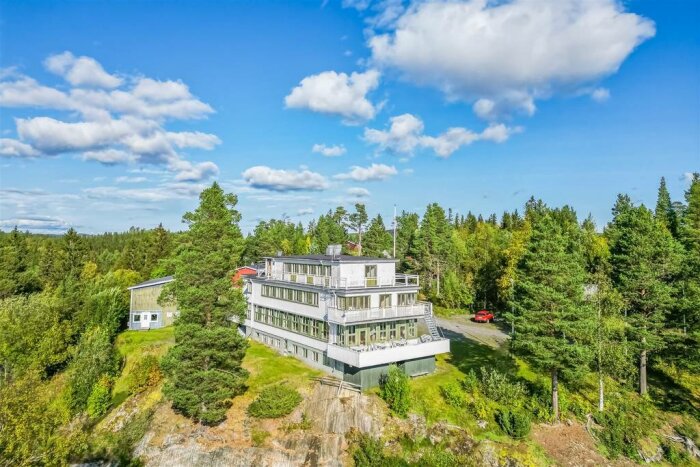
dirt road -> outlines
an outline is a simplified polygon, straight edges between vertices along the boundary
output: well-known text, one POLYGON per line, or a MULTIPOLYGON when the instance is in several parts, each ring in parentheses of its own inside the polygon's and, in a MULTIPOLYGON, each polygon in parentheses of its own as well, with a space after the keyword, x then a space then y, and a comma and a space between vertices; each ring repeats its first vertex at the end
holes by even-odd
POLYGON ((442 332, 447 331, 461 335, 468 339, 475 340, 483 344, 493 347, 498 347, 510 337, 502 331, 495 325, 491 323, 477 323, 472 321, 472 315, 462 315, 445 318, 436 316, 437 325, 444 330, 442 332))

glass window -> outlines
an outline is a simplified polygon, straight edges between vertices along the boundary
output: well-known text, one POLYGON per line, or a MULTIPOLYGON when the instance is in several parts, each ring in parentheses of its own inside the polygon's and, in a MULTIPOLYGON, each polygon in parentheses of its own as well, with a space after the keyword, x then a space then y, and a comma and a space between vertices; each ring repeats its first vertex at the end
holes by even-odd
POLYGON ((366 265, 365 270, 366 286, 371 287, 378 285, 377 276, 377 265, 366 265))
POLYGON ((151 314, 151 321, 158 321, 158 315, 156 314, 151 314))
POLYGON ((140 322, 141 318, 141 315, 139 314, 134 314, 133 317, 133 321, 136 322, 140 322))
POLYGON ((390 308, 392 305, 392 298, 391 294, 381 294, 379 297, 380 308, 390 308))
POLYGON ((398 294, 398 305, 401 306, 406 306, 415 304, 417 300, 417 294, 415 293, 400 293, 402 294, 398 294))

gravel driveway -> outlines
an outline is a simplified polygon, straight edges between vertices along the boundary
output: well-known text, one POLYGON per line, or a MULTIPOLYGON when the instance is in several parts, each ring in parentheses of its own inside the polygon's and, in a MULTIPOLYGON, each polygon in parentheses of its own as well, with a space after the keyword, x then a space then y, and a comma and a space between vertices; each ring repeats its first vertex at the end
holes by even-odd
POLYGON ((438 325, 443 331, 446 337, 454 338, 456 337, 448 335, 455 333, 460 335, 467 339, 474 340, 486 345, 493 347, 498 347, 510 337, 495 325, 491 323, 477 323, 472 320, 473 315, 461 315, 459 316, 453 316, 448 318, 435 316, 438 325))

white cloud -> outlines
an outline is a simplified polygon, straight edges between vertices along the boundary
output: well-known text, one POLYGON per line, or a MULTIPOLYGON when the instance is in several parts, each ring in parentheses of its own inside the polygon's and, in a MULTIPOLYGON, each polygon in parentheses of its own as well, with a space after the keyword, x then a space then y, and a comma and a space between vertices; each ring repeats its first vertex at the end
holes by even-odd
POLYGON ((6 138, 0 138, 0 156, 5 157, 37 157, 41 153, 29 145, 14 139, 6 138))
POLYGON ((616 72, 623 62, 639 44, 655 35, 655 25, 651 20, 625 11, 622 2, 615 0, 515 0, 504 2, 448 0, 417 2, 400 15, 388 33, 370 35, 369 43, 372 53, 372 62, 377 66, 396 68, 407 79, 418 84, 437 87, 451 100, 457 99, 475 103, 474 110, 480 117, 492 119, 505 112, 516 109, 530 115, 535 111, 535 99, 547 98, 553 94, 573 92, 616 72))
POLYGON ((374 163, 367 167, 353 166, 349 172, 335 175, 334 178, 339 179, 348 179, 356 181, 376 181, 388 179, 392 176, 397 174, 397 171, 395 167, 382 164, 376 164, 374 163))
POLYGON ((188 199, 196 197, 205 187, 200 184, 167 183, 156 187, 140 188, 120 188, 112 186, 91 187, 82 190, 90 199, 125 200, 144 202, 160 202, 178 199, 188 199))
POLYGON ((149 180, 145 177, 134 177, 124 176, 120 176, 115 179, 116 184, 117 183, 142 183, 147 181, 149 180))
POLYGON ((314 144, 312 148, 312 152, 321 154, 327 157, 335 157, 340 156, 346 153, 346 148, 342 145, 338 145, 328 146, 324 144, 314 144))
POLYGON ((79 57, 75 57, 71 52, 66 51, 65 53, 50 56, 45 60, 44 64, 49 71, 63 77, 70 83, 75 86, 86 86, 106 88, 115 88, 122 84, 122 80, 119 78, 106 72, 100 64, 92 58, 83 56, 79 57))
POLYGON ((307 190, 318 191, 328 188, 328 183, 324 176, 318 173, 307 170, 287 170, 275 169, 265 166, 255 166, 249 168, 242 173, 242 177, 249 186, 256 188, 282 192, 287 191, 307 190))
POLYGON ((73 87, 67 91, 41 85, 32 78, 19 74, 14 70, 0 74, 0 107, 18 107, 39 108, 69 112, 67 116, 39 116, 31 118, 15 118, 18 140, 7 139, 2 145, 2 155, 27 156, 56 155, 66 153, 79 155, 83 160, 93 160, 107 165, 140 163, 161 165, 172 173, 176 181, 201 181, 218 174, 218 167, 212 162, 191 163, 178 151, 186 148, 211 150, 222 142, 216 135, 197 131, 168 131, 165 126, 167 120, 176 119, 185 120, 202 118, 213 112, 212 108, 192 95, 188 87, 180 81, 160 81, 141 76, 120 78, 106 72, 98 62, 89 57, 77 57, 67 52, 49 57, 45 62, 47 69, 65 78, 73 87))
POLYGON ((608 89, 606 88, 601 87, 594 89, 591 93, 591 98, 595 101, 601 103, 607 101, 610 97, 610 93, 608 89))
POLYGON ((65 220, 56 217, 42 216, 24 216, 13 218, 0 220, 0 228, 7 229, 12 229, 16 226, 20 230, 43 231, 64 231, 68 229, 69 225, 65 220))
POLYGON ((466 128, 458 127, 450 128, 437 136, 429 136, 424 134, 424 124, 419 118, 411 114, 403 114, 391 118, 389 130, 381 130, 366 128, 364 132, 365 141, 377 145, 379 150, 393 152, 399 154, 411 154, 417 149, 432 149, 437 156, 448 157, 462 146, 469 145, 476 141, 482 140, 500 143, 508 139, 511 134, 521 130, 517 128, 511 128, 501 124, 491 124, 479 134, 466 128))
POLYGON ((364 188, 360 187, 352 187, 347 190, 347 194, 353 197, 358 198, 366 198, 370 196, 370 191, 364 188))
POLYGON ((313 214, 314 210, 313 208, 307 207, 305 208, 301 208, 297 210, 297 215, 301 216, 313 214))
POLYGON ((376 106, 367 99, 367 94, 378 87, 380 74, 377 70, 369 70, 363 73, 354 72, 350 75, 333 71, 328 71, 306 77, 285 98, 285 104, 287 108, 293 108, 308 109, 316 112, 339 115, 345 124, 356 124, 372 119, 378 110, 376 106))

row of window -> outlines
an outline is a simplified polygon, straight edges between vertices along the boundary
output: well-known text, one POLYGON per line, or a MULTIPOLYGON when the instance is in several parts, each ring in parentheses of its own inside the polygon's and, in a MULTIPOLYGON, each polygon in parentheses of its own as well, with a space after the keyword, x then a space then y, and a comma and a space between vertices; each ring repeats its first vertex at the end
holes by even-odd
POLYGON ((324 341, 328 341, 328 324, 324 321, 302 316, 287 312, 255 305, 255 321, 270 325, 279 328, 287 330, 313 338, 324 341))
MULTIPOLYGON (((140 322, 141 320, 141 314, 139 313, 132 315, 133 321, 134 322, 140 322)), ((158 321, 158 315, 156 314, 151 314, 150 317, 150 321, 158 321)))
POLYGON ((300 303, 318 307, 318 293, 270 285, 262 285, 262 289, 261 292, 262 296, 300 303))
POLYGON ((326 265, 314 264, 288 263, 284 263, 284 271, 287 273, 303 274, 310 275, 331 277, 331 266, 326 265))
POLYGON ((415 338, 417 335, 417 319, 386 322, 370 323, 346 326, 338 326, 338 332, 337 341, 339 345, 343 346, 364 345, 402 339, 415 338))
MULTIPOLYGON (((370 308, 370 295, 363 295, 365 296, 341 297, 337 297, 337 307, 341 310, 361 310, 370 308)), ((417 303, 417 293, 400 293, 397 298, 398 298, 398 306, 407 306, 417 303)), ((392 294, 379 294, 379 308, 390 308, 392 305, 392 294)))
MULTIPOLYGON (((317 363, 320 363, 322 359, 322 353, 318 351, 309 349, 303 346, 295 344, 291 344, 289 350, 292 354, 317 363)), ((281 349, 284 348, 284 341, 278 338, 275 338, 262 333, 256 332, 255 335, 256 339, 272 347, 281 349)), ((327 358, 323 357, 323 363, 327 365, 327 358)))

